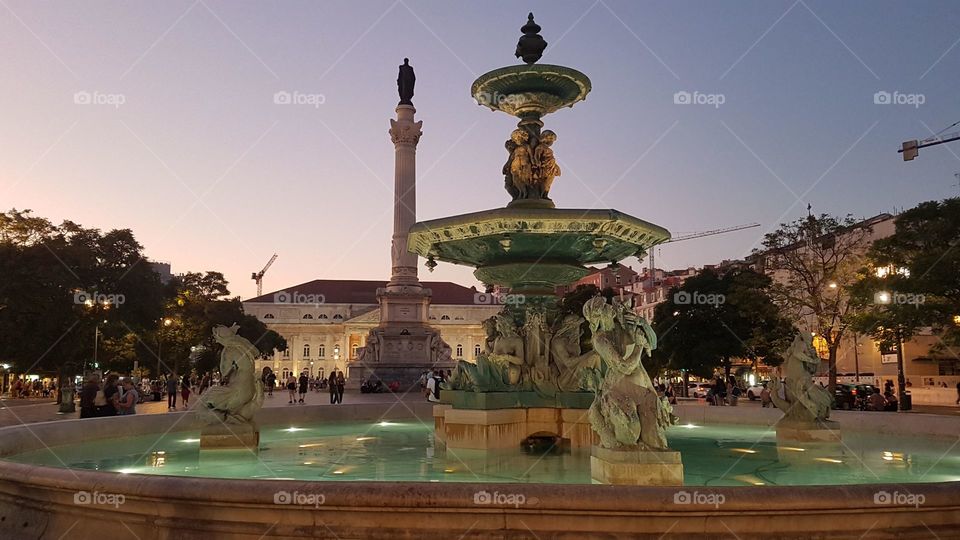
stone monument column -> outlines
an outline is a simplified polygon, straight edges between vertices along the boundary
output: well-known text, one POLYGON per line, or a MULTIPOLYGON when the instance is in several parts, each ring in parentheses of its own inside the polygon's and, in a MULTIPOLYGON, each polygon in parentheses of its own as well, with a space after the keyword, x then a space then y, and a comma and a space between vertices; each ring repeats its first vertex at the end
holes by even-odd
POLYGON ((387 287, 389 292, 400 292, 405 285, 408 292, 412 288, 421 288, 417 274, 417 255, 407 250, 407 236, 410 228, 416 221, 416 147, 421 135, 422 121, 414 121, 415 107, 411 104, 400 103, 396 108, 397 120, 391 120, 390 136, 395 146, 394 219, 391 249, 391 277, 387 287))
POLYGON ((391 119, 389 133, 395 148, 394 218, 391 246, 391 276, 386 286, 376 290, 381 314, 379 325, 370 331, 356 361, 349 368, 350 379, 377 378, 387 384, 396 380, 407 388, 413 388, 422 372, 433 367, 452 368, 454 363, 450 357, 450 348, 429 324, 429 309, 432 291, 420 283, 417 273, 417 254, 407 251, 409 229, 416 221, 416 150, 421 134, 422 121, 415 121, 415 109, 412 102, 415 80, 415 75, 408 59, 404 59, 404 64, 400 66, 397 84, 400 100, 396 108, 396 119, 391 119))

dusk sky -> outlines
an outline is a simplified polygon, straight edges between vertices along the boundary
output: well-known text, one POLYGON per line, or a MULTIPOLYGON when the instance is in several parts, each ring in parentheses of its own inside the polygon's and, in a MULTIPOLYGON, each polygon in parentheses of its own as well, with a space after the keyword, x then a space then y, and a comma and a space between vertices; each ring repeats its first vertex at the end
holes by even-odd
MULTIPOLYGON (((171 263, 174 272, 220 270, 230 279, 232 292, 248 299, 256 290, 250 278, 276 251, 280 257, 265 278, 265 292, 314 279, 388 279, 389 269, 394 151, 387 130, 397 102, 396 67, 408 56, 418 75, 414 103, 424 131, 418 147, 418 219, 423 220, 505 206, 509 199, 500 170, 506 158, 503 144, 517 120, 479 107, 470 97, 470 84, 483 72, 520 62, 512 54, 528 11, 533 11, 549 45, 541 62, 569 66, 589 75, 594 87, 586 101, 546 117, 544 126, 559 134, 554 149, 562 170, 550 194, 561 208, 614 208, 665 227, 676 235, 751 222, 763 227, 661 247, 657 266, 671 269, 744 257, 778 223, 804 216, 809 202, 816 212, 865 217, 959 194, 960 143, 922 150, 918 159, 906 164, 896 152, 903 140, 926 137, 960 119, 957 85, 960 80, 960 5, 956 2, 642 2, 609 0, 574 2, 331 1, 276 1, 53 2, 0 0, 0 207, 26 209, 57 222, 68 218, 91 228, 132 228, 150 258, 171 263), (274 104, 275 92, 306 93, 314 104, 274 104), (711 103, 675 104, 677 91, 711 103), (903 103, 874 103, 877 91, 903 103)), ((470 268, 442 264, 430 274, 420 261, 421 279, 477 284, 470 268)))

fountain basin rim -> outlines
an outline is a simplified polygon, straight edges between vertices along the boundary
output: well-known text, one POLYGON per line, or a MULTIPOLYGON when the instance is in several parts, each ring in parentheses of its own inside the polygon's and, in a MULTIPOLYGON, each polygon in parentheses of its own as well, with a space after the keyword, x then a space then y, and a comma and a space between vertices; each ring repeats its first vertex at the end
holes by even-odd
POLYGON ((576 103, 585 99, 592 88, 592 83, 586 75, 578 70, 563 66, 537 63, 528 65, 524 64, 501 67, 480 75, 471 85, 471 94, 478 104, 493 110, 503 110, 499 105, 501 100, 527 93, 541 94, 550 96, 557 101, 554 107, 547 107, 546 113, 561 107, 571 107, 576 103))
MULTIPOLYGON (((46 535, 71 529, 80 537, 102 531, 104 526, 127 524, 146 540, 179 531, 186 519, 197 538, 247 534, 257 539, 271 523, 283 520, 267 537, 305 537, 332 532, 341 537, 388 537, 401 534, 425 537, 438 534, 438 526, 477 538, 529 529, 553 534, 581 533, 627 538, 642 534, 714 534, 721 520, 732 530, 756 535, 757 522, 785 536, 849 537, 869 529, 929 534, 927 527, 949 538, 960 534, 960 482, 913 484, 861 484, 842 486, 645 487, 547 484, 447 484, 423 482, 336 482, 228 479, 143 475, 66 469, 0 461, 0 510, 33 521, 42 521, 46 535), (324 506, 279 506, 273 501, 278 490, 325 494, 324 506), (878 490, 923 492, 926 501, 920 506, 874 504, 878 490), (479 491, 523 494, 530 505, 517 506, 475 505, 474 496, 479 491), (73 499, 78 491, 125 494, 123 506, 78 506, 73 499), (678 490, 723 495, 726 501, 718 507, 674 503, 678 490), (438 511, 445 517, 439 526, 424 516, 435 516, 438 511)), ((8 453, 18 437, 35 444, 37 437, 70 441, 71 432, 104 434, 129 426, 133 432, 155 432, 156 428, 192 429, 179 413, 84 420, 65 420, 0 428, 0 447, 8 453)), ((888 425, 885 419, 904 432, 941 432, 960 419, 921 414, 897 415, 851 412, 836 415, 854 431, 888 425)), ((767 408, 744 415, 746 408, 729 411, 691 405, 681 407, 684 420, 738 419, 746 423, 767 422, 776 415, 767 408)), ((301 409, 277 408, 262 425, 314 417, 327 406, 311 406, 301 409)), ((330 413, 344 414, 350 410, 383 414, 389 403, 346 405, 330 413)), ((0 523, 0 536, 9 531, 26 537, 18 519, 0 523)), ((410 404, 419 418, 430 407, 425 402, 410 404)))

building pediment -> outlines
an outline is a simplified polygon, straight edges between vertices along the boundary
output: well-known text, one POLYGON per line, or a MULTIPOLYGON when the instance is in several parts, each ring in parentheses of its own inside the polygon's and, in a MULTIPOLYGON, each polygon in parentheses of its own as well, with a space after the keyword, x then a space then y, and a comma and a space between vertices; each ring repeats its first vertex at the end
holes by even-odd
POLYGON ((347 320, 344 324, 378 324, 380 320, 380 308, 376 308, 369 311, 347 320))

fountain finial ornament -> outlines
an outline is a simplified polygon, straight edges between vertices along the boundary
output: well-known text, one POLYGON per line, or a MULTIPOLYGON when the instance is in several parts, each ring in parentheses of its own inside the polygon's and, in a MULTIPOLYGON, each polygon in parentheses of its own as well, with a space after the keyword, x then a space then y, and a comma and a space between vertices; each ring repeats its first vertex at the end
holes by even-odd
POLYGON ((403 64, 399 66, 399 70, 397 82, 399 96, 400 98, 399 104, 412 105, 412 98, 414 95, 414 88, 416 79, 413 68, 409 63, 409 59, 404 57, 403 64))
POLYGON ((539 34, 541 27, 535 23, 533 13, 528 13, 528 21, 521 29, 523 36, 519 39, 515 55, 517 58, 521 58, 527 64, 532 64, 538 61, 546 47, 547 43, 539 34))

